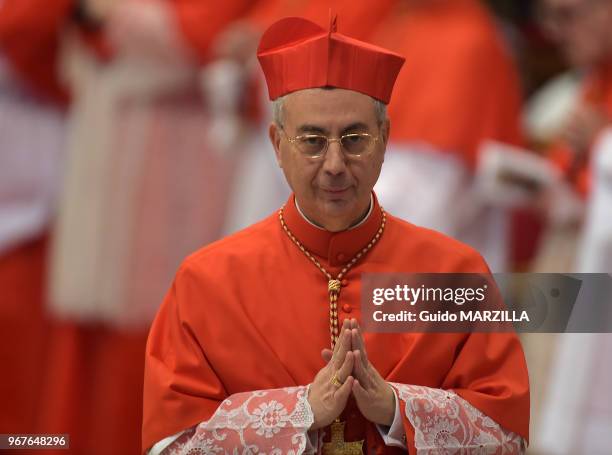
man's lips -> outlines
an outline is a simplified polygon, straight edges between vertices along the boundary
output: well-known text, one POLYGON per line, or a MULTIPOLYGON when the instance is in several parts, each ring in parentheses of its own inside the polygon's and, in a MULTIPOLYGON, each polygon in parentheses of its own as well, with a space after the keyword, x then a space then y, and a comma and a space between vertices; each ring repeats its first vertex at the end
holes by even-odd
POLYGON ((349 189, 349 187, 344 187, 346 188, 323 188, 323 192, 324 191, 331 194, 339 194, 343 193, 349 189))

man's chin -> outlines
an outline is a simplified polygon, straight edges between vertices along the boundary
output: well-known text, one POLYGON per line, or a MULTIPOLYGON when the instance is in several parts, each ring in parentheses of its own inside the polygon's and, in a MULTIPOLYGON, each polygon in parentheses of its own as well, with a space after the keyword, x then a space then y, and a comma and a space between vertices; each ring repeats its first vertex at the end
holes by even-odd
POLYGON ((355 206, 356 202, 353 198, 325 198, 321 203, 320 207, 321 207, 323 213, 328 217, 336 219, 341 219, 348 218, 352 215, 355 210, 355 206))
POLYGON ((344 194, 325 194, 322 199, 322 203, 326 208, 328 210, 337 210, 346 211, 353 207, 355 203, 354 197, 347 192, 344 194))

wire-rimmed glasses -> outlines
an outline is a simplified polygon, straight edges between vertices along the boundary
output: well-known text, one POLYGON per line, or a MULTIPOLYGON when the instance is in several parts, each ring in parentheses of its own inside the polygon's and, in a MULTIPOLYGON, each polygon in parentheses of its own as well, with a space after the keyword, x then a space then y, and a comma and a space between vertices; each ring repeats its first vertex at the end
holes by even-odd
POLYGON ((347 133, 338 138, 333 138, 320 134, 309 133, 300 135, 294 137, 290 137, 283 131, 288 141, 292 144, 305 156, 312 159, 318 159, 323 157, 326 153, 331 142, 338 142, 344 152, 347 156, 357 158, 368 155, 374 149, 374 145, 380 138, 364 132, 347 133))

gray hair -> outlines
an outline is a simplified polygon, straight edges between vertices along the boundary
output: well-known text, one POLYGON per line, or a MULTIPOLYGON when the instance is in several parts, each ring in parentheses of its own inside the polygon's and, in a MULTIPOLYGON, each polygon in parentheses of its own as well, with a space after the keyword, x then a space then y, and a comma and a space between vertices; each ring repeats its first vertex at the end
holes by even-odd
MULTIPOLYGON (((274 123, 281 127, 283 126, 284 108, 284 103, 285 99, 289 94, 276 98, 272 103, 272 111, 273 119, 274 123)), ((374 98, 371 98, 374 104, 375 112, 377 123, 379 127, 383 125, 387 120, 387 105, 381 101, 374 98)))

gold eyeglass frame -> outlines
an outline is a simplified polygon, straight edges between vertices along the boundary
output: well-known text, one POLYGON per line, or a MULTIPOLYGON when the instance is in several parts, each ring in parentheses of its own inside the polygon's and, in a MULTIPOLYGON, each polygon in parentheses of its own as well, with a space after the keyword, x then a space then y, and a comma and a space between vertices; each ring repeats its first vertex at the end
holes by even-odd
POLYGON ((309 159, 316 160, 324 158, 329 148, 330 143, 336 142, 339 143, 341 149, 345 155, 345 156, 353 158, 360 158, 370 155, 374 149, 374 145, 380 140, 380 136, 364 132, 358 133, 347 133, 342 135, 338 138, 331 138, 322 134, 302 134, 291 138, 282 127, 280 128, 288 142, 292 144, 303 156, 309 159), (361 137, 366 136, 371 138, 372 142, 368 151, 360 154, 356 154, 346 153, 346 149, 342 143, 343 139, 352 136, 359 136, 361 137), (317 155, 309 155, 303 152, 296 143, 298 140, 309 137, 326 138, 326 144, 321 153, 317 155))

